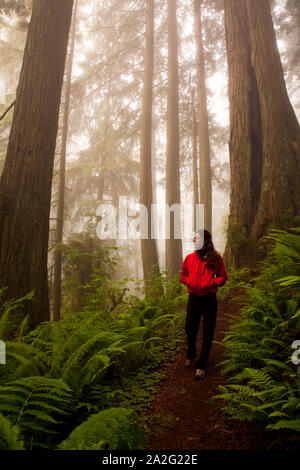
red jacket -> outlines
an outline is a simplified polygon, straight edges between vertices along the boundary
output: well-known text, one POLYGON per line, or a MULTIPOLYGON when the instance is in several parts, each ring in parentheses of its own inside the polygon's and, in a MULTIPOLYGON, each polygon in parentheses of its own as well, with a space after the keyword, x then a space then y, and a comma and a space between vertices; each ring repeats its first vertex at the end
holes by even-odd
POLYGON ((192 292, 198 295, 205 295, 209 293, 216 293, 219 287, 223 286, 227 279, 227 274, 222 257, 218 254, 219 260, 218 267, 214 270, 208 268, 207 265, 206 257, 201 259, 196 251, 187 255, 182 265, 182 270, 180 278, 181 282, 188 286, 188 292, 192 292))

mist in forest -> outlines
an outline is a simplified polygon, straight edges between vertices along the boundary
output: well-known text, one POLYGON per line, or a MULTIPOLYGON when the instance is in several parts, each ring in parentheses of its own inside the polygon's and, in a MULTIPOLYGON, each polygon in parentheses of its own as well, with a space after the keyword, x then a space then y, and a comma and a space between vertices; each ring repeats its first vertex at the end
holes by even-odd
MULTIPOLYGON (((80 237, 92 238, 97 244, 119 246, 120 265, 116 273, 118 279, 133 276, 136 281, 144 278, 142 252, 156 251, 159 264, 161 271, 169 268, 176 271, 176 266, 167 265, 165 238, 156 239, 153 245, 141 245, 141 231, 137 220, 141 204, 164 204, 169 200, 181 204, 182 218, 185 206, 197 203, 203 204, 207 226, 211 229, 216 249, 223 255, 227 237, 230 196, 230 163, 229 148, 230 134, 228 84, 228 52, 226 48, 224 6, 222 1, 187 2, 180 0, 168 6, 168 2, 143 2, 105 0, 99 1, 80 0, 74 2, 64 69, 53 171, 49 236, 48 267, 48 280, 53 289, 55 264, 61 265, 62 259, 55 261, 55 247, 62 243, 86 243, 80 237), (97 235, 97 226, 101 220, 101 208, 106 204, 115 209, 117 236, 100 239, 97 235), (133 236, 119 237, 119 198, 127 198, 129 218, 137 230, 133 236), (151 191, 143 179, 151 173, 151 191), (174 11, 174 25, 170 23, 172 7, 174 11), (147 119, 152 121, 144 137, 147 119), (145 92, 148 79, 151 96, 145 92), (176 113, 178 123, 171 122, 176 113), (173 97, 171 87, 176 82, 173 97), (177 99, 176 108, 170 107, 177 99)), ((23 0, 17 7, 9 2, 1 2, 1 34, 0 38, 1 70, 0 85, 1 123, 0 162, 3 169, 9 139, 17 87, 19 82, 31 11, 31 2, 23 0)), ((297 2, 278 0, 271 2, 273 20, 288 93, 295 112, 299 117, 299 75, 297 67, 297 46, 299 38, 299 10, 297 2)), ((198 228, 193 218, 190 230, 182 236, 182 259, 193 250, 193 231, 198 228)), ((164 217, 161 213, 155 224, 162 225, 164 217)), ((60 267, 60 279, 64 270, 60 267)), ((170 259, 176 257, 170 252, 170 259)), ((31 105, 28 97, 27 106, 31 105)))

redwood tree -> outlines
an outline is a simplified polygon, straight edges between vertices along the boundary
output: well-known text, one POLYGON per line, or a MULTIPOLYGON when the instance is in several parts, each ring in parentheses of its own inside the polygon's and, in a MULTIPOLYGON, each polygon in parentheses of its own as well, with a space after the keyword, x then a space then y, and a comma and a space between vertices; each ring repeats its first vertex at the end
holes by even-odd
POLYGON ((140 172, 140 203, 144 205, 147 209, 147 220, 148 234, 147 238, 141 238, 141 250, 146 293, 151 286, 151 280, 148 275, 152 272, 159 276, 159 264, 156 244, 156 240, 151 237, 151 229, 153 221, 151 215, 151 205, 153 201, 152 180, 153 182, 152 173, 152 116, 153 94, 153 78, 154 56, 154 0, 146 0, 147 9, 146 33, 145 68, 145 74, 143 94, 141 137, 140 172))
POLYGON ((226 261, 236 267, 246 263, 257 255, 256 248, 259 241, 271 227, 286 228, 294 224, 295 216, 299 215, 300 199, 299 189, 300 161, 300 127, 288 97, 273 25, 269 2, 257 0, 225 0, 225 25, 228 56, 230 114, 231 125, 230 146, 231 181, 231 194, 228 238, 225 254, 226 261))
POLYGON ((249 236, 257 209, 260 193, 262 158, 261 117, 260 105, 255 74, 251 65, 251 51, 248 16, 244 0, 238 3, 234 0, 225 0, 225 24, 229 83, 230 125, 230 136, 229 149, 231 173, 231 189, 228 240, 224 255, 227 262, 235 266, 246 263, 249 257, 246 241, 249 236))
POLYGON ((202 15, 201 10, 202 4, 202 0, 194 0, 194 16, 195 26, 196 48, 197 79, 198 99, 198 123, 200 171, 200 204, 204 204, 204 228, 211 232, 212 228, 212 187, 211 176, 210 153, 209 131, 207 105, 206 81, 204 56, 202 34, 202 15))
POLYGON ((35 294, 34 302, 24 309, 29 315, 30 327, 35 327, 42 321, 49 320, 49 308, 47 270, 47 261, 51 189, 60 100, 69 32, 72 13, 73 0, 33 0, 32 11, 18 88, 12 125, 4 168, 0 184, 0 211, 1 215, 0 238, 0 288, 6 288, 5 299, 19 298, 33 289, 35 294))
POLYGON ((294 224, 294 218, 300 213, 300 127, 293 108, 289 100, 272 20, 269 1, 253 0, 247 0, 246 3, 249 20, 251 48, 251 62, 256 78, 260 102, 262 125, 262 136, 263 158, 261 189, 260 199, 258 209, 251 233, 251 239, 257 240, 264 234, 268 226, 274 226, 280 228, 287 228, 294 224))
MULTIPOLYGON (((177 17, 176 13, 177 7, 177 0, 168 0, 168 79, 167 102, 167 144, 166 167, 166 203, 170 208, 174 204, 180 204, 180 184, 179 161, 179 119, 178 96, 178 48, 177 25, 177 17)), ((175 238, 175 214, 171 213, 170 220, 170 238, 166 238, 166 268, 170 276, 176 275, 181 268, 182 260, 182 243, 180 238, 175 238)))
POLYGON ((199 229, 197 225, 197 206, 199 203, 198 174, 198 166, 197 138, 198 134, 197 131, 197 123, 195 107, 195 96, 194 89, 190 87, 191 98, 192 112, 192 146, 193 176, 193 230, 195 231, 199 229))
POLYGON ((54 256, 54 275, 53 298, 53 320, 58 321, 60 318, 61 302, 61 285, 62 263, 62 255, 61 246, 63 239, 64 213, 65 197, 65 181, 66 159, 67 143, 69 123, 71 84, 74 52, 75 46, 76 20, 78 0, 75 0, 73 16, 73 22, 70 37, 70 46, 67 61, 66 68, 65 97, 63 109, 63 122, 60 157, 59 183, 58 192, 57 213, 56 238, 56 246, 54 256))

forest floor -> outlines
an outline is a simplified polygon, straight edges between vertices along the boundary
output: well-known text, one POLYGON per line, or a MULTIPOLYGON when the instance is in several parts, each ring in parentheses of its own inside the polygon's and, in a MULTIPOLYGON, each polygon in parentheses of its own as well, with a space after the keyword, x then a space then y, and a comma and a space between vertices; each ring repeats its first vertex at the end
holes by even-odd
MULTIPOLYGON (((157 394, 151 404, 151 411, 148 416, 148 450, 266 450, 271 446, 272 450, 287 450, 286 444, 277 433, 266 432, 261 423, 233 421, 222 411, 223 401, 211 398, 220 392, 217 386, 226 384, 226 376, 220 374, 221 367, 220 362, 225 359, 223 345, 213 344, 204 379, 200 381, 193 379, 196 368, 194 364, 189 368, 184 368, 184 362, 186 358, 186 342, 183 348, 176 356, 173 361, 165 365, 166 373, 157 394)), ((238 301, 231 296, 219 302, 217 320, 214 341, 221 341, 229 325, 229 314, 237 314, 242 305, 242 301, 238 301)), ((198 337, 198 351, 200 349, 202 338, 202 323, 201 321, 198 337)))

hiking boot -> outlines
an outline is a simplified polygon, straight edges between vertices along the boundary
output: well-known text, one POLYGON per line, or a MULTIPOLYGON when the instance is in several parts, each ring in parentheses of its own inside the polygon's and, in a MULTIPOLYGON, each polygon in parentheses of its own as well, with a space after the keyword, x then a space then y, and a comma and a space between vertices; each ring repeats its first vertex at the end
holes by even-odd
POLYGON ((197 369, 195 374, 195 378, 196 380, 200 380, 204 378, 205 376, 205 370, 201 369, 197 369))
POLYGON ((191 366, 191 360, 187 358, 184 364, 184 367, 187 368, 191 366))

